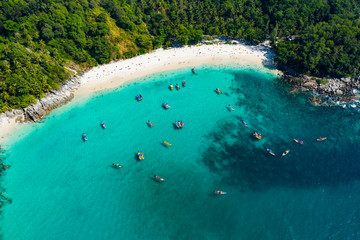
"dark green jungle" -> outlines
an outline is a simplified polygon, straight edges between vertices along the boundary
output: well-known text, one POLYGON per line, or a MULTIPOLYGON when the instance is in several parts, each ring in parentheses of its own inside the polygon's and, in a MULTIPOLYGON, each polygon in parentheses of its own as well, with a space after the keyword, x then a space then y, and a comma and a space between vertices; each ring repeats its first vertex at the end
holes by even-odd
POLYGON ((360 61, 360 1, 354 0, 201 0, 0 0, 0 112, 15 108, 22 108, 42 97, 50 90, 56 89, 74 73, 64 67, 69 67, 79 70, 83 70, 118 59, 123 59, 146 53, 156 48, 178 46, 198 43, 205 36, 224 36, 241 39, 246 43, 256 44, 269 39, 276 52, 276 62, 280 65, 289 67, 298 72, 320 77, 355 77, 359 75, 360 61))

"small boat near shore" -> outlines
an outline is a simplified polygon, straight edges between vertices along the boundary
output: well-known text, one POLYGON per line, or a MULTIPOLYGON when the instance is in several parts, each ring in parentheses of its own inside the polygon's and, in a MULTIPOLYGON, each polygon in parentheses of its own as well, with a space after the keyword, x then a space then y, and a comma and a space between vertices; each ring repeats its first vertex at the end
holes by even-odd
POLYGON ((282 156, 286 156, 290 151, 289 149, 287 150, 283 153, 282 152, 282 156))
POLYGON ((185 79, 182 83, 182 86, 185 87, 186 86, 186 82, 185 79))
POLYGON ((180 129, 184 127, 184 125, 183 121, 175 121, 175 126, 179 129, 180 129))
POLYGON ((219 94, 220 94, 224 93, 218 88, 216 88, 216 92, 219 94))
POLYGON ((175 88, 178 90, 180 90, 180 86, 177 84, 176 83, 175 88))
POLYGON ((154 127, 154 124, 149 120, 148 119, 148 124, 150 127, 154 127))
POLYGON ((248 127, 246 122, 243 120, 242 119, 242 123, 247 127, 248 127))
POLYGON ((122 168, 123 166, 122 165, 113 163, 112 166, 116 168, 122 168))
POLYGON ((192 68, 192 73, 195 74, 196 74, 195 68, 192 68))
POLYGON ((140 94, 136 96, 137 101, 142 101, 143 99, 142 95, 140 94))
POLYGON ((144 156, 143 152, 138 151, 138 155, 137 153, 138 159, 141 160, 139 161, 144 160, 144 156))
POLYGON ((234 111, 235 110, 229 103, 229 106, 228 106, 230 110, 234 111))
POLYGON ((226 195, 227 193, 227 192, 219 190, 214 191, 214 194, 219 195, 226 195))
POLYGON ((255 136, 255 138, 257 138, 259 140, 263 139, 263 136, 260 134, 256 132, 255 133, 254 131, 253 136, 255 136))
POLYGON ((172 146, 172 144, 170 144, 170 143, 163 140, 163 143, 168 146, 172 146))
POLYGON ((304 143, 302 140, 294 139, 295 142, 300 144, 303 145, 304 143))
POLYGON ((154 175, 154 178, 159 181, 165 181, 165 179, 157 175, 154 175))
POLYGON ((102 122, 101 121, 100 126, 104 129, 106 129, 106 125, 102 122))
POLYGON ((85 133, 83 133, 82 136, 83 141, 86 142, 88 139, 85 133))
POLYGON ((163 105, 162 105, 164 109, 169 109, 171 106, 167 103, 163 103, 163 105))
POLYGON ((275 156, 275 154, 271 149, 267 148, 267 152, 273 156, 275 156))
POLYGON ((317 141, 320 142, 318 141, 323 141, 327 139, 327 137, 321 137, 315 140, 317 141))
POLYGON ((169 89, 172 90, 174 89, 173 85, 171 84, 170 83, 169 89))

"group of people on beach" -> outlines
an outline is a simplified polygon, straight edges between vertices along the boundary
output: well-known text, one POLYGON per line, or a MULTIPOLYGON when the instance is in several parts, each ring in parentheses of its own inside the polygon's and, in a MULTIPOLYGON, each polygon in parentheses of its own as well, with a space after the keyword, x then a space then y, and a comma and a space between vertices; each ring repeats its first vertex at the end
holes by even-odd
POLYGON ((217 58, 221 59, 226 58, 230 58, 236 62, 238 57, 242 62, 246 61, 253 62, 257 62, 261 63, 265 61, 271 62, 274 57, 274 53, 266 46, 247 46, 240 43, 233 45, 226 44, 222 42, 218 42, 211 45, 198 44, 196 47, 187 47, 175 48, 164 50, 157 50, 151 53, 145 55, 141 55, 127 60, 117 60, 109 64, 97 67, 85 74, 81 81, 83 82, 96 81, 96 83, 102 82, 95 88, 104 89, 104 81, 107 79, 114 78, 117 74, 119 80, 112 80, 110 86, 115 86, 124 81, 125 78, 132 77, 136 77, 137 74, 144 71, 150 71, 158 67, 165 68, 173 63, 187 65, 193 63, 198 64, 199 62, 204 64, 210 61, 209 59, 217 58), (246 54, 246 59, 244 58, 246 54))

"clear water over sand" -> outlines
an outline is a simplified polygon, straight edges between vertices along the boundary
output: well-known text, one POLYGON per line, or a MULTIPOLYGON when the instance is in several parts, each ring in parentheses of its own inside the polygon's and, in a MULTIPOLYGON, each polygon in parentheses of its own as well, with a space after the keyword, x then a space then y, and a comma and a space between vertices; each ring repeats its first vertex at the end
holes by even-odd
POLYGON ((197 68, 197 75, 192 75, 191 68, 155 75, 124 87, 101 93, 86 101, 72 103, 50 114, 42 123, 33 125, 26 130, 31 134, 8 146, 6 163, 12 165, 3 178, 3 184, 12 202, 5 207, 1 217, 2 235, 5 240, 10 239, 359 239, 360 166, 359 131, 358 112, 336 108, 314 107, 308 104, 305 96, 289 94, 273 75, 263 70, 248 68, 203 67, 197 68), (188 85, 183 89, 170 91, 168 87, 170 83, 180 85, 184 79, 188 85), (177 120, 184 120, 185 126, 180 131, 172 124, 177 120), (137 161, 136 154, 139 149, 146 155, 144 161, 137 161), (214 196, 212 192, 219 189, 230 193, 225 196, 214 196), (256 130, 265 138, 258 141, 251 135, 256 130), (165 178, 166 182, 157 182, 152 178, 155 174, 165 178), (145 99, 138 103, 134 97, 140 92, 145 99), (119 169, 112 168, 111 163, 119 163, 125 167, 119 169), (266 148, 270 148, 276 153, 275 158, 266 152, 266 148), (305 145, 295 144, 294 137, 303 140, 305 145), (168 102, 171 108, 166 110, 161 107, 163 102, 168 102), (84 143, 81 138, 82 133, 87 133, 88 141, 84 143), (328 136, 327 141, 315 142, 321 136, 328 136), (281 153, 287 149, 291 150, 287 156, 281 158, 281 153), (149 119, 156 125, 152 129, 146 124, 149 119), (173 145, 169 148, 162 144, 163 139, 173 145), (101 120, 108 126, 105 130, 100 127, 101 120), (215 88, 222 90, 224 94, 217 94, 215 88), (229 103, 234 107, 235 111, 228 110, 229 103), (242 120, 246 120, 248 127, 242 124, 242 120))

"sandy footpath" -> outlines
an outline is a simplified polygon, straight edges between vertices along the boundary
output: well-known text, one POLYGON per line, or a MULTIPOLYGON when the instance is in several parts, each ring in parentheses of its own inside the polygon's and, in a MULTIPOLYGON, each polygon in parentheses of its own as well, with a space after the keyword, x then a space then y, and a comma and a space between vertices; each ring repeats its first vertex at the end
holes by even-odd
MULTIPOLYGON (((211 45, 205 45, 187 46, 180 48, 173 48, 165 50, 159 49, 147 54, 138 56, 130 59, 117 61, 112 63, 95 67, 80 77, 80 87, 74 92, 77 99, 85 96, 89 96, 91 93, 116 87, 129 81, 155 73, 187 67, 193 67, 204 64, 224 64, 228 63, 242 65, 256 65, 260 67, 265 65, 269 65, 273 63, 273 53, 268 47, 262 46, 249 46, 241 44, 215 44, 211 45)), ((2 140, 0 144, 5 141, 15 127, 21 125, 15 122, 15 118, 2 117, 0 120, 0 137, 2 140)))

